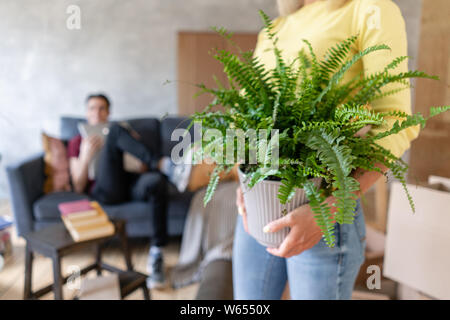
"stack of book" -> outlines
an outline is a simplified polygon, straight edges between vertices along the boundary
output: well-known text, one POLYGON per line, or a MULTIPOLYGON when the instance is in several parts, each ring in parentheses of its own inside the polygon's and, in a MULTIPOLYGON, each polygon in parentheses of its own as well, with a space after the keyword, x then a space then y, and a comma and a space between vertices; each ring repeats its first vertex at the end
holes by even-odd
POLYGON ((114 234, 114 226, 100 205, 96 201, 82 200, 62 203, 58 207, 61 213, 61 217, 65 225, 74 241, 78 242, 108 236, 114 234))

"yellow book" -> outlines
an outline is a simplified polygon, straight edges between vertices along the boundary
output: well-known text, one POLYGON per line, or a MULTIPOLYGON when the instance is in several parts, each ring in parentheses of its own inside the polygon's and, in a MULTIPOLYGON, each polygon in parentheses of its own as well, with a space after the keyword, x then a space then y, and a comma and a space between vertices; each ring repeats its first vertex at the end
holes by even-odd
POLYGON ((81 213, 76 213, 77 217, 74 219, 72 219, 71 215, 62 216, 62 219, 66 227, 74 240, 77 242, 103 237, 114 234, 115 230, 114 225, 110 221, 107 215, 101 207, 99 203, 95 201, 89 202, 94 209, 85 212, 93 211, 90 213, 85 214, 81 217, 77 216, 81 213), (93 212, 96 214, 91 214, 93 212))
POLYGON ((92 217, 87 217, 83 219, 78 219, 74 220, 68 219, 73 227, 77 228, 80 227, 96 224, 109 221, 109 220, 107 216, 102 214, 97 214, 96 216, 92 217))
POLYGON ((114 230, 114 226, 111 222, 108 222, 100 224, 94 226, 84 227, 81 229, 75 229, 73 233, 72 232, 72 236, 76 242, 84 241, 99 238, 108 236, 114 234, 115 228, 114 230))

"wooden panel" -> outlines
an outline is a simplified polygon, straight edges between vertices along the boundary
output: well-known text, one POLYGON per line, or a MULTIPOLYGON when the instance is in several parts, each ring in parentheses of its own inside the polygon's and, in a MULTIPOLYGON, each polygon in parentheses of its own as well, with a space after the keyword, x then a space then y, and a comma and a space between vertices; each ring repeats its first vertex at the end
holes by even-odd
MULTIPOLYGON (((450 74, 450 51, 449 47, 450 41, 450 4, 448 0, 423 0, 420 44, 419 49, 418 69, 440 77, 440 81, 426 80, 420 80, 416 81, 415 111, 427 115, 430 106, 450 105, 450 92, 449 88, 450 74)), ((412 183, 421 182, 426 182, 428 175, 434 175, 450 177, 450 112, 428 121, 426 128, 421 133, 420 137, 412 143, 410 162, 410 168, 408 180, 412 183)))
MULTIPOLYGON (((232 52, 236 52, 222 37, 215 33, 209 32, 178 32, 178 39, 178 111, 180 115, 190 115, 196 111, 202 111, 212 100, 212 96, 204 94, 194 99, 194 96, 198 89, 195 85, 203 82, 207 87, 216 87, 213 77, 214 74, 222 83, 228 83, 221 64, 212 57, 216 49, 226 49, 232 52)), ((257 34, 247 33, 234 34, 233 39, 240 48, 245 51, 253 49, 256 44, 257 34)))

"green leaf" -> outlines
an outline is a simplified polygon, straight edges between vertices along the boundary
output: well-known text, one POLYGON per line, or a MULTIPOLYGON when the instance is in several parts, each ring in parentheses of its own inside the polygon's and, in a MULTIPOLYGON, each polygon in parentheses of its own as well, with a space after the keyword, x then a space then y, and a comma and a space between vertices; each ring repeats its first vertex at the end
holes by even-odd
MULTIPOLYGON (((250 155, 261 143, 251 137, 250 131, 257 132, 261 129, 280 132, 277 148, 279 155, 279 168, 269 167, 267 161, 272 155, 272 144, 265 145, 257 164, 244 164, 242 168, 249 179, 249 188, 266 179, 278 178, 281 182, 278 197, 281 203, 289 202, 297 188, 305 188, 316 220, 320 226, 328 245, 335 244, 330 221, 332 208, 324 203, 325 196, 333 195, 337 200, 335 204, 337 212, 335 218, 337 223, 352 223, 356 201, 354 191, 359 190, 359 183, 350 175, 357 168, 384 173, 377 165, 382 164, 392 171, 393 175, 402 183, 413 211, 414 204, 407 188, 405 177, 408 166, 390 151, 378 145, 378 140, 390 136, 415 125, 425 126, 427 120, 449 110, 449 106, 431 108, 427 118, 419 114, 410 115, 403 111, 397 110, 382 112, 367 109, 366 105, 393 95, 411 87, 410 78, 439 79, 420 71, 393 72, 406 64, 408 56, 396 57, 375 73, 368 75, 362 69, 347 82, 342 80, 355 63, 379 50, 389 50, 388 46, 380 44, 352 54, 358 35, 352 36, 328 49, 323 59, 319 59, 309 41, 303 40, 305 46, 291 62, 286 60, 280 47, 275 26, 265 12, 259 11, 265 31, 272 46, 268 49, 274 53, 274 68, 267 68, 252 51, 242 51, 232 39, 232 33, 223 28, 213 28, 233 50, 214 50, 214 58, 222 64, 228 83, 223 83, 213 76, 217 88, 210 88, 202 84, 197 84, 198 94, 206 94, 212 98, 203 111, 196 113, 190 118, 201 122, 203 133, 210 129, 217 129, 224 136, 229 128, 244 130, 246 137, 245 153, 245 159, 249 159, 250 155), (354 137, 355 133, 369 124, 376 129, 383 128, 393 117, 397 120, 391 128, 375 135, 373 130, 363 137, 354 137), (308 182, 311 177, 323 177, 322 189, 316 188, 308 182), (210 111, 220 105, 221 111, 210 111), (392 83, 397 86, 385 88, 392 83)), ((204 200, 205 205, 210 201, 219 182, 218 171, 231 168, 219 163, 223 160, 218 153, 212 158, 219 164, 211 176, 204 200)), ((204 141, 197 144, 196 156, 204 156, 217 147, 226 150, 232 142, 220 138, 215 141, 204 141)))
POLYGON ((206 207, 207 203, 208 204, 212 197, 218 185, 220 177, 219 174, 223 171, 223 167, 218 165, 214 168, 214 169, 211 175, 210 179, 204 198, 204 206, 206 207))
POLYGON ((354 167, 352 163, 354 157, 351 153, 351 149, 340 143, 344 137, 339 136, 339 131, 334 131, 329 133, 322 129, 318 129, 308 134, 306 138, 305 144, 312 149, 317 151, 317 155, 321 161, 333 174, 333 187, 336 189, 333 193, 337 201, 337 209, 336 220, 340 223, 351 223, 353 220, 353 211, 356 206, 356 201, 353 193, 359 189, 359 183, 353 178, 349 176, 354 167))
POLYGON ((319 192, 311 181, 306 181, 304 185, 305 192, 308 198, 310 206, 314 215, 316 223, 320 228, 322 232, 324 240, 329 247, 334 247, 335 243, 335 237, 333 233, 334 229, 334 225, 331 219, 333 218, 331 213, 331 209, 325 201, 325 197, 319 192))

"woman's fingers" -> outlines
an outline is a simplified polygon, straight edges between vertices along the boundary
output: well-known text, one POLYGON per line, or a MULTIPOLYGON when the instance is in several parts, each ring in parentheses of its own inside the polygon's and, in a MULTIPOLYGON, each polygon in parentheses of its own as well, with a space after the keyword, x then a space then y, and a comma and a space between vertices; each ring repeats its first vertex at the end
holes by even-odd
POLYGON ((309 205, 303 205, 299 207, 288 213, 284 216, 283 217, 273 221, 266 225, 263 229, 264 232, 276 232, 280 230, 285 227, 291 227, 295 224, 299 217, 301 215, 310 211, 310 209, 309 205))
POLYGON ((245 210, 244 211, 244 212, 242 216, 243 218, 244 228, 247 233, 249 232, 248 229, 247 216, 245 210))
POLYGON ((290 227, 290 230, 287 236, 278 248, 268 248, 267 251, 276 256, 287 258, 301 253, 304 251, 309 249, 319 242, 322 236, 321 230, 320 229, 315 222, 314 217, 309 206, 310 205, 304 205, 297 208, 283 217, 270 223, 264 228, 264 232, 276 232, 285 227, 290 227))
POLYGON ((242 216, 243 220, 244 228, 247 233, 248 233, 248 228, 246 212, 242 191, 240 187, 238 187, 236 191, 236 204, 238 208, 238 213, 242 216))
POLYGON ((236 206, 237 204, 239 214, 242 215, 244 213, 245 209, 242 192, 240 187, 239 186, 236 190, 236 206))
POLYGON ((278 248, 267 248, 267 251, 272 254, 276 256, 287 258, 293 255, 293 250, 295 250, 296 245, 294 240, 293 237, 288 235, 278 248))
POLYGON ((291 222, 291 217, 289 214, 279 219, 273 221, 268 224, 263 228, 263 232, 267 233, 270 232, 276 232, 286 227, 290 226, 291 222))
MULTIPOLYGON (((294 234, 293 234, 292 229, 287 236, 278 248, 267 248, 267 251, 273 255, 286 258, 290 256, 290 252, 295 248, 295 242, 293 238, 294 234)), ((276 232, 286 227, 290 227, 293 224, 292 213, 290 213, 285 216, 270 223, 264 227, 263 232, 276 232)))
POLYGON ((354 137, 363 137, 370 131, 372 127, 371 125, 368 125, 362 128, 357 132, 354 135, 354 137))

